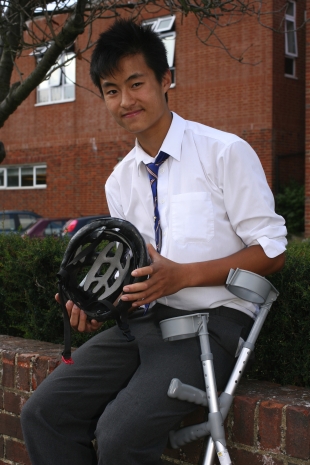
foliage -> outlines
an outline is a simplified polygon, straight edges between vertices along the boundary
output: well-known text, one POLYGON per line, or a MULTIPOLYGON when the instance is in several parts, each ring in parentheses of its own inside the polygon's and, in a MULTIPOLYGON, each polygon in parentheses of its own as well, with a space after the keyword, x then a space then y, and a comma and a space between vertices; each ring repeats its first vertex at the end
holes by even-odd
MULTIPOLYGON (((23 238, 17 234, 0 234, 0 310, 1 314, 0 325, 0 333, 32 339, 36 339, 49 342, 63 343, 63 320, 61 310, 54 297, 57 292, 57 279, 56 275, 59 269, 63 254, 67 245, 67 240, 49 237, 43 239, 31 239, 27 237, 23 238)), ((92 336, 72 332, 72 346, 79 346, 92 336)))
MULTIPOLYGON (((0 333, 58 343, 63 343, 63 320, 60 308, 53 298, 57 290, 57 282, 56 273, 58 272, 67 241, 50 237, 39 239, 22 238, 18 235, 10 235, 0 234, 0 333)), ((256 360, 248 376, 252 378, 272 381, 283 384, 310 386, 310 239, 301 243, 291 243, 288 248, 286 264, 282 271, 268 277, 280 293, 269 314, 257 342, 256 351, 256 360)), ((72 346, 79 346, 91 336, 73 332, 72 346)))
POLYGON ((304 386, 310 386, 310 283, 309 279, 310 273, 310 240, 300 243, 294 242, 289 245, 287 253, 286 264, 282 271, 273 275, 268 278, 280 293, 279 297, 272 307, 257 342, 256 349, 256 361, 248 376, 254 378, 277 382, 277 383, 304 386))
POLYGON ((275 198, 276 204, 276 209, 277 213, 281 215, 285 218, 287 226, 288 232, 292 234, 299 233, 304 231, 305 200, 305 190, 304 185, 300 184, 295 181, 293 181, 279 191, 275 198))

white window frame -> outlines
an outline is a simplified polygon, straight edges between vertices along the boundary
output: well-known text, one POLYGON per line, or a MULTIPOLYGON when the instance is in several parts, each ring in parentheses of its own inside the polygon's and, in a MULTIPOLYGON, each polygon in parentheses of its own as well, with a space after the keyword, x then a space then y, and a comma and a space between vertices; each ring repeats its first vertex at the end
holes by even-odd
POLYGON ((151 26, 152 30, 158 34, 161 39, 163 39, 166 37, 172 37, 174 41, 174 45, 172 53, 172 60, 169 55, 167 47, 166 46, 169 68, 172 73, 173 80, 170 87, 171 88, 175 87, 176 83, 175 78, 175 68, 174 64, 175 54, 175 48, 176 32, 171 30, 174 24, 175 20, 175 14, 170 16, 163 16, 156 18, 149 19, 142 22, 142 26, 151 26), (160 25, 164 22, 168 24, 165 26, 160 25))
MULTIPOLYGON (((37 101, 35 106, 39 106, 63 103, 75 101, 75 92, 76 70, 76 54, 71 50, 65 50, 60 56, 57 61, 57 62, 49 73, 49 78, 44 80, 37 88, 37 101), (71 64, 74 68, 74 75, 72 79, 66 75, 65 68, 71 64), (60 98, 53 100, 53 97, 52 93, 54 88, 58 88, 60 92, 60 98), (44 101, 39 101, 40 97, 40 92, 47 91, 48 100, 44 101), (72 88, 72 97, 68 98, 65 97, 65 91, 68 87, 72 88)), ((39 61, 45 52, 47 47, 40 47, 33 53, 39 61)))
POLYGON ((294 58, 298 57, 298 46, 297 42, 296 21, 296 2, 292 0, 289 0, 289 4, 293 5, 293 11, 294 9, 293 15, 291 15, 286 12, 285 15, 285 55, 288 57, 294 58), (289 51, 288 33, 289 34, 293 34, 294 39, 295 47, 296 50, 293 52, 289 51), (287 24, 288 21, 293 23, 293 29, 292 31, 288 31, 287 24))
POLYGON ((2 167, 0 169, 0 174, 3 174, 4 184, 3 186, 0 186, 0 190, 6 189, 10 190, 19 189, 17 190, 24 189, 45 189, 47 186, 47 184, 36 184, 37 178, 37 174, 36 174, 38 169, 42 168, 46 170, 48 165, 44 164, 32 165, 27 164, 25 165, 13 165, 2 167), (22 176, 21 174, 22 168, 29 168, 27 169, 33 168, 33 186, 22 186, 22 176), (8 178, 7 173, 7 169, 18 169, 18 186, 8 186, 7 179, 8 178))

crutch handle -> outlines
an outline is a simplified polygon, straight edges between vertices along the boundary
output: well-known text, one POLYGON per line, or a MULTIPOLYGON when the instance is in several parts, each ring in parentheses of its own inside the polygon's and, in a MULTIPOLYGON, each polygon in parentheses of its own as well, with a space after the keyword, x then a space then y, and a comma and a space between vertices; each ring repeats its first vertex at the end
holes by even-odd
POLYGON ((182 383, 179 379, 175 378, 171 382, 168 391, 168 396, 171 398, 176 398, 180 400, 184 400, 195 404, 204 406, 208 406, 208 401, 206 392, 192 386, 182 383))
POLYGON ((173 449, 177 449, 186 444, 210 434, 208 422, 207 422, 196 425, 189 426, 181 429, 177 431, 170 431, 169 436, 170 443, 173 449))

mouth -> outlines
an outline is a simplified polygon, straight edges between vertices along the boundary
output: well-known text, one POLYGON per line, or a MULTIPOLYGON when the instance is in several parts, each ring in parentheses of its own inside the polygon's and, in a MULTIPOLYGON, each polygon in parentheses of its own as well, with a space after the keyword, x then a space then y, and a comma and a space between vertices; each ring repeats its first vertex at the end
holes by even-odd
POLYGON ((137 116, 143 111, 141 110, 133 110, 135 111, 131 111, 126 113, 122 115, 122 118, 132 118, 137 116))

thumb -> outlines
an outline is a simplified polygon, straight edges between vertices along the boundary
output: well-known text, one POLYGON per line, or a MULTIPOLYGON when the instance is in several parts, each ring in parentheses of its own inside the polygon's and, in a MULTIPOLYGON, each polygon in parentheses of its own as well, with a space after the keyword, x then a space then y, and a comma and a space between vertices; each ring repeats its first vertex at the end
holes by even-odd
POLYGON ((157 251, 155 249, 152 244, 147 244, 147 246, 148 252, 152 261, 154 261, 154 259, 156 259, 159 255, 157 251))

